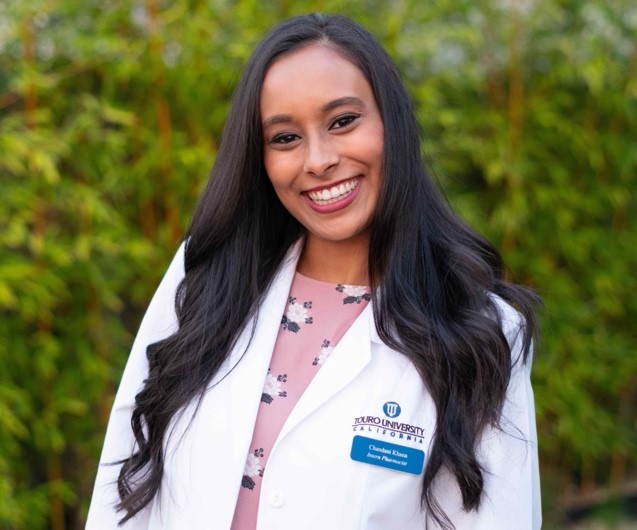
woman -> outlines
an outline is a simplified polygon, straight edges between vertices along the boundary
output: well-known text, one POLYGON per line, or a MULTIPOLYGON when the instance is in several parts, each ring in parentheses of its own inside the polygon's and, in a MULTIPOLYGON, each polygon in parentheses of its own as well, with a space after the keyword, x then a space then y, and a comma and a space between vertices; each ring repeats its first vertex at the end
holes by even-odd
POLYGON ((312 15, 292 19, 275 28, 257 47, 238 86, 211 177, 196 208, 186 238, 153 299, 139 331, 111 414, 87 528, 114 528, 119 519, 125 528, 226 529, 540 529, 536 433, 529 373, 536 297, 524 288, 506 282, 499 253, 451 212, 423 166, 417 126, 409 97, 393 63, 372 36, 346 18, 312 15))

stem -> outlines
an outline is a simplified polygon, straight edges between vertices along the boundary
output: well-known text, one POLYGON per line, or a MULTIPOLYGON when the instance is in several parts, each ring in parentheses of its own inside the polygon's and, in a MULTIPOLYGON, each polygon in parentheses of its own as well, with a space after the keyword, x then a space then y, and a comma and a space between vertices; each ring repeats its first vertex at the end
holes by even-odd
POLYGON ((161 58, 164 46, 159 30, 161 26, 159 10, 156 0, 146 0, 146 7, 148 16, 150 33, 150 51, 153 63, 157 69, 157 77, 154 85, 156 89, 155 96, 155 113, 159 136, 161 155, 162 196, 166 207, 166 221, 168 225, 168 235, 170 242, 174 244, 179 240, 181 232, 179 224, 178 210, 175 204, 174 195, 171 191, 171 184, 173 172, 172 159, 170 155, 172 148, 172 130, 171 109, 166 99, 161 92, 165 82, 161 58))
MULTIPOLYGON (((520 52, 522 25, 521 16, 515 8, 510 13, 511 18, 510 41, 510 59, 508 71, 508 82, 509 86, 508 99, 508 159, 509 173, 507 181, 512 197, 519 193, 521 185, 521 180, 516 163, 519 155, 519 146, 522 135, 524 108, 524 83, 522 65, 520 59, 520 52)), ((510 252, 516 245, 515 225, 512 221, 506 224, 503 237, 503 248, 510 252)))
MULTIPOLYGON (((24 50, 24 58, 27 72, 35 70, 36 64, 36 42, 34 25, 31 17, 28 17, 25 21, 22 28, 22 38, 24 50)), ((32 128, 36 127, 36 121, 35 116, 38 104, 37 99, 37 93, 36 86, 30 81, 25 88, 25 120, 27 127, 32 128)))
POLYGON ((55 491, 55 487, 62 483, 63 478, 61 462, 59 454, 54 454, 49 456, 47 463, 47 471, 49 484, 52 486, 51 497, 51 530, 65 530, 64 507, 62 500, 59 495, 55 491))

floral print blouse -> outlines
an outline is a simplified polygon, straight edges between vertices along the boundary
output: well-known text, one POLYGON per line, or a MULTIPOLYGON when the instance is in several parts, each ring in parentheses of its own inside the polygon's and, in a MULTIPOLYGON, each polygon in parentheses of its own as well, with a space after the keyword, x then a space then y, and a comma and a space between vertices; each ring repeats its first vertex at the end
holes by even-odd
POLYGON ((252 439, 233 520, 232 530, 254 530, 256 525, 262 476, 267 472, 267 461, 278 435, 290 413, 318 370, 328 359, 334 348, 371 299, 368 288, 363 286, 337 285, 308 278, 297 272, 294 277, 286 307, 266 378, 252 439))

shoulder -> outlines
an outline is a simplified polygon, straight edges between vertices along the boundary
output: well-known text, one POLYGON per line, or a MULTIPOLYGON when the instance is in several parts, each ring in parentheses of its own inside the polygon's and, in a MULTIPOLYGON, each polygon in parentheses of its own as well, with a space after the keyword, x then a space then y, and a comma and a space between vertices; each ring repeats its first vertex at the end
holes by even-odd
POLYGON ((493 293, 489 293, 489 298, 492 304, 492 308, 495 312, 494 316, 497 320, 508 343, 511 349, 511 360, 513 365, 520 364, 530 364, 531 352, 531 344, 527 337, 528 332, 526 324, 526 320, 523 315, 510 304, 501 297, 493 293))
POLYGON ((524 326, 524 318, 520 312, 518 311, 510 304, 498 295, 490 292, 488 295, 490 301, 497 314, 497 317, 502 326, 504 331, 514 328, 518 329, 524 326))
POLYGON ((172 259, 160 284, 158 291, 166 292, 172 300, 174 306, 176 299, 177 292, 181 283, 185 277, 185 258, 186 248, 188 245, 188 241, 182 241, 172 259))
POLYGON ((177 250, 169 267, 168 271, 174 270, 174 272, 183 277, 185 273, 185 256, 186 248, 189 242, 186 240, 181 243, 177 250))

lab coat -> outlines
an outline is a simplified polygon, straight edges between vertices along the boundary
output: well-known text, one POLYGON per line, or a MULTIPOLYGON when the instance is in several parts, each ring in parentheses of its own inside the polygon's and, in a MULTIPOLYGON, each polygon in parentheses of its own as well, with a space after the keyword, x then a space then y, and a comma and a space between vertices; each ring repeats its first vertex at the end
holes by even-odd
MULTIPOLYGON (((408 472, 375 464, 388 448, 424 456, 425 467, 434 435, 436 412, 434 403, 411 361, 382 343, 375 330, 371 302, 356 320, 306 389, 282 428, 268 459, 260 496, 257 530, 432 530, 438 528, 420 503, 422 470, 408 472), (357 444, 358 461, 351 449, 357 444)), ((249 324, 219 373, 214 378, 199 407, 190 406, 173 422, 165 443, 165 462, 161 490, 150 505, 121 527, 127 530, 228 530, 231 524, 268 366, 287 301, 300 250, 299 243, 290 250, 264 300, 251 342, 249 324)), ((538 530, 541 525, 539 480, 533 396, 530 384, 530 365, 520 361, 519 317, 511 307, 498 299, 506 334, 512 345, 514 367, 503 412, 503 431, 487 429, 476 451, 486 470, 484 495, 479 511, 463 512, 459 488, 449 472, 442 471, 435 485, 438 501, 458 530, 538 530)), ((173 308, 176 288, 184 273, 182 245, 152 300, 135 341, 112 410, 96 480, 86 528, 90 530, 115 530, 122 515, 112 508, 119 499, 115 485, 120 466, 108 464, 130 456, 134 443, 130 423, 135 397, 147 375, 146 346, 171 334, 178 328, 173 308)))

